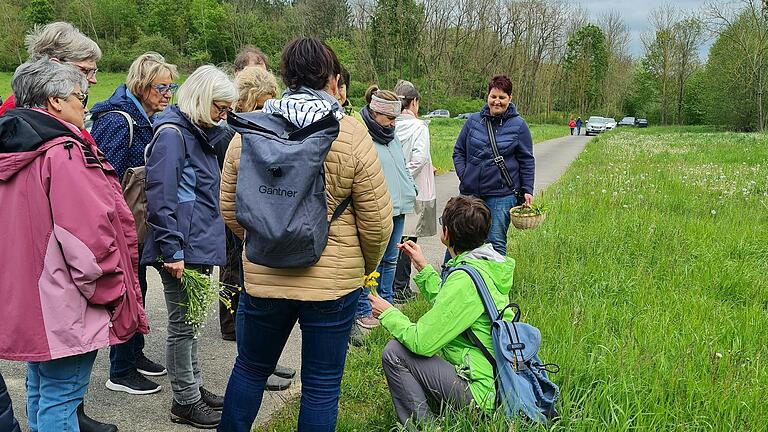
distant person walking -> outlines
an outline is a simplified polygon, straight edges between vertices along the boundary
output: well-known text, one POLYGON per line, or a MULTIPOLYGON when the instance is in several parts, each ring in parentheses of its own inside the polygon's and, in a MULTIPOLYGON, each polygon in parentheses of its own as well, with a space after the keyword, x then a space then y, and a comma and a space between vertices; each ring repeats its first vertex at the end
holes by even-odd
POLYGON ((583 123, 581 117, 578 117, 575 123, 575 124, 577 131, 577 135, 580 135, 580 131, 582 127, 583 123))
POLYGON ((527 124, 517 111, 511 100, 512 83, 507 76, 499 75, 491 79, 488 86, 487 103, 479 113, 472 114, 464 125, 458 137, 454 148, 453 159, 459 181, 461 195, 472 195, 483 199, 491 212, 492 224, 487 239, 501 255, 506 255, 506 242, 510 219, 509 210, 519 204, 530 206, 533 198, 535 166, 531 133, 527 124), (496 152, 501 159, 495 157, 496 152), (503 163, 495 163, 496 159, 503 163))
POLYGON ((569 123, 570 133, 570 135, 572 135, 574 134, 574 130, 576 127, 576 123, 574 119, 571 119, 569 123))

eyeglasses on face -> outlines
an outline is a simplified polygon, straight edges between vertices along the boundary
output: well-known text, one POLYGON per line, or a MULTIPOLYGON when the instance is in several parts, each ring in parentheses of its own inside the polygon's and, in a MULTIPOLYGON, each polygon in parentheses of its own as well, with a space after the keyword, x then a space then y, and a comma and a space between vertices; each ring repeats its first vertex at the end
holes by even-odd
POLYGON ((83 104, 81 105, 85 108, 87 105, 88 99, 88 95, 87 93, 77 92, 72 92, 71 96, 72 95, 74 96, 83 104))
POLYGON ((219 115, 224 115, 222 114, 228 113, 232 111, 232 108, 230 107, 223 107, 219 106, 216 102, 212 102, 213 106, 218 110, 219 115))
POLYGON ((98 71, 98 68, 87 68, 83 66, 75 64, 75 65, 86 77, 91 79, 95 78, 98 71))
POLYGON ((174 94, 178 90, 179 86, 179 85, 175 83, 170 83, 172 84, 164 85, 155 85, 154 88, 160 95, 165 95, 169 93, 174 94))

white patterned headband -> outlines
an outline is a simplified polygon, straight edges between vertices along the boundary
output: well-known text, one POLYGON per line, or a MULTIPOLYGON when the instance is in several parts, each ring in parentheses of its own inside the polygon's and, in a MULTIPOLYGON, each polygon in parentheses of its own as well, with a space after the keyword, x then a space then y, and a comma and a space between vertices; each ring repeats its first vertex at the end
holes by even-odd
POLYGON ((371 110, 380 114, 388 116, 396 117, 400 115, 401 111, 402 104, 400 100, 391 101, 380 98, 375 95, 372 95, 372 99, 369 105, 371 110))

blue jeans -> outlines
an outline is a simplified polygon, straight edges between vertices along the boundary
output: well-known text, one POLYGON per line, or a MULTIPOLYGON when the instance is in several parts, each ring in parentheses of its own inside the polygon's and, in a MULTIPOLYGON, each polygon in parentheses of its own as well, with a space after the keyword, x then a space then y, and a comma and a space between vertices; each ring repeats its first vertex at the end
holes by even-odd
POLYGON ((514 195, 506 195, 508 196, 490 197, 482 198, 490 210, 492 223, 488 236, 488 240, 496 251, 506 257, 506 246, 507 238, 510 222, 509 210, 513 207, 517 205, 517 197, 514 195))
MULTIPOLYGON (((397 245, 401 240, 404 227, 405 214, 393 217, 393 228, 391 236, 384 255, 376 270, 381 275, 377 280, 378 285, 377 290, 378 295, 392 304, 394 292, 393 288, 398 257, 398 252, 397 245)), ((368 300, 369 289, 364 288, 360 296, 357 312, 358 317, 372 316, 372 312, 370 304, 368 300)))
POLYGON ((245 293, 241 293, 236 319, 236 329, 238 354, 226 390, 222 420, 217 431, 224 432, 235 432, 250 431, 260 407, 267 378, 272 374, 293 327, 298 319, 302 333, 302 359, 301 376, 302 388, 297 431, 302 432, 335 432, 341 381, 347 352, 349 334, 354 321, 356 306, 360 293, 358 289, 338 299, 318 302, 285 299, 253 297, 245 293))
POLYGON ((31 432, 43 431, 41 432, 55 431, 59 432, 80 431, 76 411, 81 403, 86 392, 97 351, 87 353, 43 362, 29 362, 27 374, 27 411, 29 428, 31 432))

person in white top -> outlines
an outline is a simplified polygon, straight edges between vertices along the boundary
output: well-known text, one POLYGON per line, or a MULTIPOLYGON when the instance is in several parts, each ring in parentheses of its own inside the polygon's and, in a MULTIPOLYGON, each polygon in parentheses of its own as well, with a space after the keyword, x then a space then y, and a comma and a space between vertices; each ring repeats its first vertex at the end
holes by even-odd
MULTIPOLYGON (((416 199, 414 213, 406 215, 406 219, 403 234, 403 241, 410 239, 416 243, 418 237, 427 237, 435 235, 437 231, 435 178, 430 151, 430 139, 428 127, 425 122, 419 119, 419 111, 420 93, 410 81, 399 80, 394 90, 402 102, 402 110, 396 121, 396 127, 395 132, 403 148, 406 165, 417 186, 418 192, 416 199)), ((414 295, 409 286, 410 282, 411 262, 406 254, 401 253, 398 260, 394 286, 395 301, 404 301, 414 295)))

